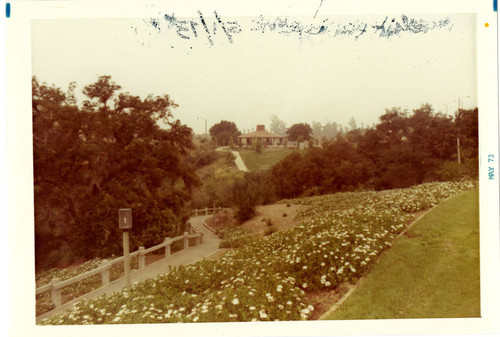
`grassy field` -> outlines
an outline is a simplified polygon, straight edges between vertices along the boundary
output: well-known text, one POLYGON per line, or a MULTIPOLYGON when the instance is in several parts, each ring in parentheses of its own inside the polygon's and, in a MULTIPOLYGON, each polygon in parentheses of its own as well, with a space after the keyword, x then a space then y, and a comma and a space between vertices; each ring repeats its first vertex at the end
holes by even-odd
POLYGON ((391 249, 385 253, 380 262, 374 266, 373 270, 361 284, 339 308, 339 309, 325 319, 358 319, 403 318, 474 317, 480 317, 479 238, 478 189, 462 193, 431 210, 404 235, 398 238, 391 249))
POLYGON ((254 150, 240 150, 239 152, 244 162, 250 171, 256 171, 263 170, 267 169, 280 161, 288 155, 292 153, 294 150, 286 149, 281 149, 279 150, 264 150, 260 153, 258 153, 254 150))

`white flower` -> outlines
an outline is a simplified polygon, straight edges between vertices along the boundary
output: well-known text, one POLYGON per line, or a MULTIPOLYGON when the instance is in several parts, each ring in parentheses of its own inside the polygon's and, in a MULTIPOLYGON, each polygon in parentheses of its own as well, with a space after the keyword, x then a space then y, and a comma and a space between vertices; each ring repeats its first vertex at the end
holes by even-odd
POLYGON ((234 305, 238 305, 239 303, 239 299, 238 298, 234 298, 232 301, 233 306, 234 305))

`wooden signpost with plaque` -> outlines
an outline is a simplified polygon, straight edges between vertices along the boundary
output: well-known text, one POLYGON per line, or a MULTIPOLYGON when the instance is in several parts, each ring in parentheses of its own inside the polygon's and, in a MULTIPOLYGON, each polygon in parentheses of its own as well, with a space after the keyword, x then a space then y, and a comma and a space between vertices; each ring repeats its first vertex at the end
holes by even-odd
POLYGON ((131 283, 130 270, 129 242, 129 231, 132 227, 132 211, 129 207, 125 209, 119 209, 119 227, 123 232, 123 242, 124 264, 125 282, 127 287, 130 287, 131 283))

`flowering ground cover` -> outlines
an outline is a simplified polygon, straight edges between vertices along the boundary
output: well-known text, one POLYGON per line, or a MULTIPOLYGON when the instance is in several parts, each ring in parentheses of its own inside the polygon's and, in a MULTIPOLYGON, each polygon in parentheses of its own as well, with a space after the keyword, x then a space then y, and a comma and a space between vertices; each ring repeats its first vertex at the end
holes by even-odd
POLYGON ((231 225, 220 229, 215 232, 222 240, 220 244, 220 248, 236 248, 241 247, 249 243, 253 240, 254 236, 252 232, 249 229, 235 225, 231 225))
POLYGON ((127 290, 76 305, 73 310, 62 315, 46 320, 41 324, 85 324, 183 322, 216 322, 270 320, 304 320, 310 318, 314 308, 306 299, 306 292, 310 290, 333 289, 343 283, 356 280, 367 272, 381 253, 392 245, 394 238, 405 229, 414 212, 431 208, 451 195, 478 186, 476 181, 429 183, 410 188, 377 192, 352 192, 283 201, 308 205, 299 211, 305 219, 297 226, 289 230, 275 233, 252 241, 240 248, 229 252, 216 260, 204 260, 192 265, 175 268, 171 272, 132 286, 127 290))
MULTIPOLYGON (((107 259, 95 258, 84 263, 75 268, 53 268, 36 274, 35 277, 37 288, 50 283, 53 278, 59 278, 63 281, 100 267, 104 263, 114 258, 107 259)), ((63 288, 62 293, 63 303, 79 297, 102 286, 101 274, 98 274, 85 279, 70 286, 63 288)), ((54 305, 51 303, 49 291, 36 296, 36 317, 53 309, 54 305)), ((123 264, 114 264, 110 270, 110 281, 116 280, 124 275, 123 264)), ((138 268, 138 258, 136 257, 131 259, 131 268, 138 268)))
POLYGON ((461 194, 448 201, 443 202, 426 214, 396 241, 393 246, 374 267, 360 285, 338 309, 323 319, 373 319, 408 318, 448 318, 481 317, 479 226, 479 191, 475 189, 461 194))

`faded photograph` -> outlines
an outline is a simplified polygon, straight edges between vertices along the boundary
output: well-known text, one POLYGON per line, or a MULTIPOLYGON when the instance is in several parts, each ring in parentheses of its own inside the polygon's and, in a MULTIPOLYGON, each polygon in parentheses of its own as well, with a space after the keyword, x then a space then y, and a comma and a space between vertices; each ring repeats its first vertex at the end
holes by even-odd
POLYGON ((478 85, 477 81, 476 34, 479 25, 474 14, 392 15, 283 17, 225 17, 222 13, 197 11, 190 18, 163 12, 152 18, 39 20, 31 21, 34 214, 36 299, 36 324, 51 325, 283 321, 480 317, 478 85))

